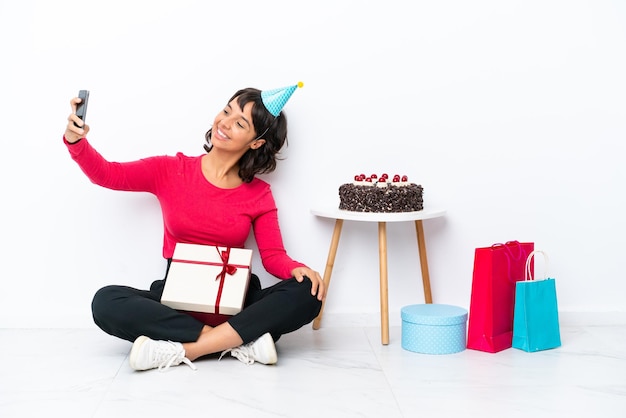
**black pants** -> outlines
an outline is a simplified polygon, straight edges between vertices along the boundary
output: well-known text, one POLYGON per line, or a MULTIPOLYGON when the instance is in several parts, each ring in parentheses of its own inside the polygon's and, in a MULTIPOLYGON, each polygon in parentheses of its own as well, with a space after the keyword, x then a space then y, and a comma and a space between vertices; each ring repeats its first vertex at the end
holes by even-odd
MULTIPOLYGON (((152 283, 150 290, 141 290, 125 286, 110 285, 97 291, 92 302, 92 312, 95 323, 107 333, 132 342, 141 334, 156 340, 168 340, 178 342, 194 342, 198 339, 204 324, 191 316, 171 308, 160 303, 165 280, 158 280, 152 283)), ((269 331, 276 342, 282 335, 296 330, 309 323, 318 315, 321 308, 321 302, 311 294, 311 282, 307 278, 301 284, 293 278, 283 281, 262 290, 258 276, 252 274, 243 310, 238 314, 231 317, 228 321, 245 343, 251 342, 269 331)))

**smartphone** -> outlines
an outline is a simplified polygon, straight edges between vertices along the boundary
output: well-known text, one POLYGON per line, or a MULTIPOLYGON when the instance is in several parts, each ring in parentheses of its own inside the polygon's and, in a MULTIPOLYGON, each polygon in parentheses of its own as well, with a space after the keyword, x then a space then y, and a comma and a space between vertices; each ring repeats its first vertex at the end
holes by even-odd
MULTIPOLYGON (((86 118, 87 107, 89 98, 89 91, 87 90, 80 90, 78 96, 81 100, 81 102, 77 104, 76 113, 76 114, 83 122, 83 127, 85 122, 86 118)), ((76 123, 74 125, 78 126, 76 123)))

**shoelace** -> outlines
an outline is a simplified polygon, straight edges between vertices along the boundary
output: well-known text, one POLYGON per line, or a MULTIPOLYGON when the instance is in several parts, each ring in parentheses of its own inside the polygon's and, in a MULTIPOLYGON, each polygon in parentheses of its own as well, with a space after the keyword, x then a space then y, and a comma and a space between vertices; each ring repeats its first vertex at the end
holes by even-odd
POLYGON ((248 365, 252 365, 255 361, 251 353, 251 349, 247 346, 243 345, 245 346, 241 346, 225 350, 221 354, 218 360, 221 360, 223 356, 227 354, 227 353, 231 353, 231 356, 235 357, 242 362, 248 365))
POLYGON ((158 371, 164 371, 174 364, 177 365, 183 362, 195 371, 197 368, 189 359, 184 356, 183 351, 178 350, 176 346, 173 342, 167 340, 168 346, 157 346, 155 353, 154 365, 158 364, 158 371))

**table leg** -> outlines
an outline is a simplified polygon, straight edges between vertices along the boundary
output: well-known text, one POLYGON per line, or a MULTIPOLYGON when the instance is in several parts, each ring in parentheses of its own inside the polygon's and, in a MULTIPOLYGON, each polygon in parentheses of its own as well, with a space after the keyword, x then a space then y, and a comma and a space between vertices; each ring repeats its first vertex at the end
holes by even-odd
MULTIPOLYGON (((341 233, 343 223, 343 219, 336 219, 335 225, 332 237, 326 265, 323 277, 324 284, 326 291, 326 297, 328 296, 328 292, 332 270, 334 265, 336 253, 341 233)), ((316 330, 320 328, 323 313, 325 304, 325 298, 322 302, 321 310, 313 322, 313 329, 316 330)))
POLYGON ((424 292, 425 303, 432 303, 432 298, 430 281, 426 249, 422 220, 417 220, 415 221, 419 253, 424 292))
POLYGON ((387 247, 386 222, 378 222, 379 248, 380 283, 381 326, 381 341, 383 345, 389 344, 389 323, 388 300, 388 280, 387 257, 387 247))

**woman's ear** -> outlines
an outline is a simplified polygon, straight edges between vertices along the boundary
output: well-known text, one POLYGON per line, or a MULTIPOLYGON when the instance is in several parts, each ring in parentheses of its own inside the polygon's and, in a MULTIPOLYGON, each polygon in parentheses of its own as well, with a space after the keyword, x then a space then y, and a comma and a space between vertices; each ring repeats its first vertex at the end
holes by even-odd
POLYGON ((257 149, 261 147, 266 141, 263 139, 257 139, 250 145, 251 149, 257 149))

